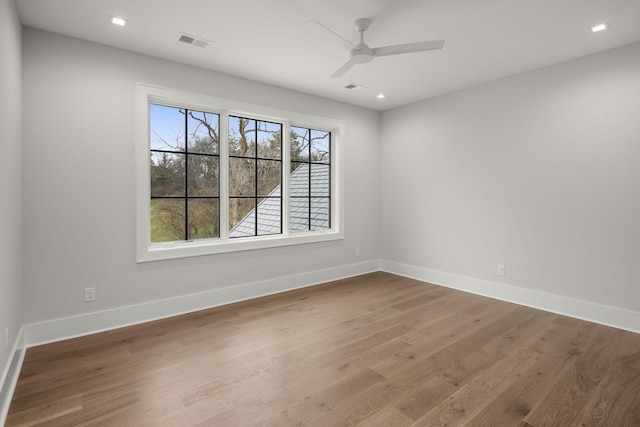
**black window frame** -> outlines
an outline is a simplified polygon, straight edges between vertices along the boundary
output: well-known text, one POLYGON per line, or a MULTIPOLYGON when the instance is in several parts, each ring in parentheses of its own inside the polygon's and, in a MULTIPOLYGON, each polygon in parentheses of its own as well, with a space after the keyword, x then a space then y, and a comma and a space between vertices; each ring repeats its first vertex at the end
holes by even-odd
MULTIPOLYGON (((255 129, 253 129, 255 145, 253 156, 242 156, 229 153, 227 155, 229 165, 232 159, 242 159, 254 161, 254 195, 232 195, 230 189, 228 194, 229 208, 232 200, 253 199, 253 208, 249 213, 253 212, 254 218, 254 234, 250 235, 229 236, 230 239, 238 239, 262 236, 283 234, 283 173, 283 135, 284 127, 283 123, 274 121, 259 119, 248 116, 242 116, 235 114, 230 114, 228 118, 229 123, 232 118, 242 120, 250 120, 256 123, 255 129), (258 137, 260 130, 259 123, 267 123, 280 126, 280 158, 276 158, 260 157, 258 148, 259 144, 258 137), (261 195, 259 191, 259 161, 265 161, 280 162, 280 179, 278 185, 280 189, 280 196, 261 195), (279 229, 278 233, 259 234, 259 207, 261 199, 280 199, 279 210, 280 214, 279 229)), ((229 168, 228 186, 231 186, 231 168, 229 168)), ((227 225, 230 232, 235 225, 231 224, 230 218, 227 225)), ((230 141, 226 141, 228 146, 230 141)))
MULTIPOLYGON (((217 231, 216 235, 206 238, 219 238, 221 225, 220 206, 220 138, 218 137, 218 147, 217 154, 213 154, 189 151, 189 113, 190 111, 217 116, 218 126, 222 116, 218 113, 200 110, 184 107, 179 107, 152 102, 149 105, 149 113, 151 116, 152 106, 173 108, 184 111, 184 150, 168 150, 154 149, 149 146, 150 159, 153 153, 162 153, 183 155, 184 170, 183 171, 183 195, 155 195, 150 191, 150 201, 157 200, 184 200, 184 238, 180 240, 190 242, 196 240, 190 235, 189 218, 189 200, 217 200, 217 222, 216 227, 217 231), (189 171, 190 157, 202 157, 217 158, 218 172, 216 182, 217 187, 215 192, 218 196, 205 196, 201 195, 193 196, 189 196, 189 171)), ((154 242, 150 235, 151 243, 160 243, 165 241, 158 241, 154 242)), ((150 175, 150 189, 151 189, 151 177, 150 175)))
MULTIPOLYGON (((305 231, 319 231, 332 228, 332 161, 332 141, 333 133, 329 131, 311 128, 312 127, 292 125, 290 128, 305 129, 306 136, 305 137, 308 142, 307 152, 307 160, 294 160, 291 154, 289 159, 290 167, 290 175, 297 169, 293 167, 294 164, 301 165, 307 164, 308 174, 308 194, 305 196, 294 196, 289 193, 290 206, 293 199, 306 199, 308 206, 308 218, 307 216, 308 225, 306 230, 293 229, 291 222, 291 214, 289 228, 292 232, 305 231), (327 186, 328 192, 327 196, 318 195, 313 193, 312 174, 313 176, 312 165, 325 166, 328 168, 328 181, 327 186), (328 223, 326 227, 318 228, 314 228, 313 223, 313 204, 312 202, 314 198, 325 199, 328 201, 328 223), (313 139, 312 132, 321 132, 327 134, 329 139, 327 145, 329 151, 327 153, 327 161, 313 161, 313 139)), ((293 144, 289 143, 290 154, 293 148, 293 144)))

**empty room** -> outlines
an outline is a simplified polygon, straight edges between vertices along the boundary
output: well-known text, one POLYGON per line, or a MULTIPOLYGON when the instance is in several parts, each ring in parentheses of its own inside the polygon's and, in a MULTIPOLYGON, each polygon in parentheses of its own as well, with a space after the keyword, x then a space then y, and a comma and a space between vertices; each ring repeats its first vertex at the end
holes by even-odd
POLYGON ((529 426, 640 426, 640 2, 628 0, 455 0, 209 0, 0 0, 0 426, 529 426))

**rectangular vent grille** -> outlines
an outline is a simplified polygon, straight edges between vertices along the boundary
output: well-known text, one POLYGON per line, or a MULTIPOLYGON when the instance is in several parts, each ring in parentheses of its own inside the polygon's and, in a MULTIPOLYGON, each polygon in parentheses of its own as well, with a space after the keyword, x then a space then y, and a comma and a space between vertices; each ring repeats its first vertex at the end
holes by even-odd
POLYGON ((204 48, 208 47, 211 43, 209 41, 182 33, 178 33, 178 35, 177 40, 180 42, 195 46, 197 47, 204 48))
POLYGON ((192 44, 195 40, 195 39, 186 35, 181 35, 178 40, 181 42, 189 44, 192 44))
POLYGON ((359 85, 351 83, 345 86, 345 89, 352 90, 361 90, 365 88, 364 86, 359 85))

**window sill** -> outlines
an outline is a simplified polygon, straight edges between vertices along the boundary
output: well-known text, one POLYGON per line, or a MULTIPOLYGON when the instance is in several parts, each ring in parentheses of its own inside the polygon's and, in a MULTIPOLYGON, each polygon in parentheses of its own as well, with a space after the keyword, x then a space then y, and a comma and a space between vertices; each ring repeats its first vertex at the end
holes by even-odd
POLYGON ((137 256, 137 263, 141 263, 182 258, 254 250, 330 241, 344 239, 343 233, 329 230, 328 231, 300 232, 284 237, 282 235, 239 238, 224 241, 217 239, 202 240, 187 242, 173 242, 158 244, 152 244, 139 248, 137 256))

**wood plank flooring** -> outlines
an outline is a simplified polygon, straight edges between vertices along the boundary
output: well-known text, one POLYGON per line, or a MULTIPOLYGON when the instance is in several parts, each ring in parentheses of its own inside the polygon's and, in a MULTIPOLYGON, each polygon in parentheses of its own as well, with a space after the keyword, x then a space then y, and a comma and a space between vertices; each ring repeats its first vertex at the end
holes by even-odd
POLYGON ((517 426, 521 427, 566 426, 640 426, 640 335, 382 273, 375 273, 181 316, 28 349, 9 412, 6 426, 262 426, 517 426))

